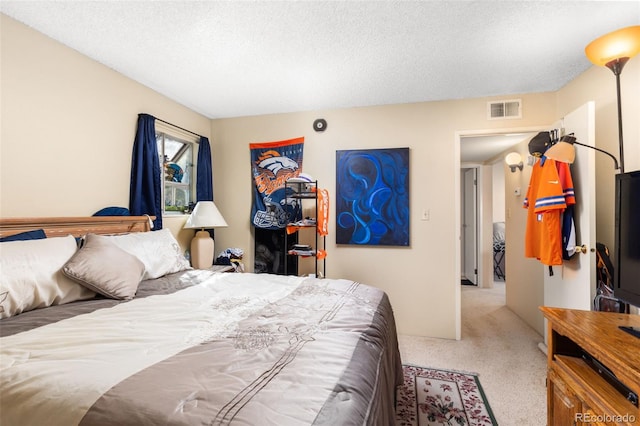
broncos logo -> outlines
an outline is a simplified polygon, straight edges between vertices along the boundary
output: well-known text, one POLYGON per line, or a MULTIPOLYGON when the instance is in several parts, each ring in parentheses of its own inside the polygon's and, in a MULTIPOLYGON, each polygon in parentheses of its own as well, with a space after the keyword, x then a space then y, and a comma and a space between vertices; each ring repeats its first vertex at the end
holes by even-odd
POLYGON ((285 170, 297 170, 299 167, 297 162, 288 157, 281 156, 278 152, 271 150, 263 153, 258 164, 259 168, 268 170, 272 172, 276 176, 280 171, 285 170))

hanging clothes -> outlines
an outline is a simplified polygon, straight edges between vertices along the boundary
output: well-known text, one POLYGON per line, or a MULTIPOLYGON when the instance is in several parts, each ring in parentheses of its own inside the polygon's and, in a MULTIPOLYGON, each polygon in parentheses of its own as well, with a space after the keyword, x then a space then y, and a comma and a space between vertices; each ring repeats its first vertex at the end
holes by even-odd
POLYGON ((327 189, 318 189, 317 194, 318 203, 317 220, 317 231, 320 236, 324 236, 328 235, 329 206, 329 194, 327 189))
POLYGON ((562 215, 562 232, 563 254, 563 259, 567 260, 571 259, 576 252, 576 235, 574 221, 574 205, 568 205, 562 215))
POLYGON ((538 259, 542 263, 550 266, 563 264, 563 252, 562 215, 567 206, 576 204, 572 178, 568 164, 549 159, 543 156, 534 164, 527 193, 523 207, 528 209, 525 237, 525 256, 538 259))
POLYGON ((556 166, 558 170, 558 174, 561 181, 571 181, 571 188, 566 190, 564 195, 567 200, 567 205, 561 215, 562 254, 563 260, 570 260, 576 252, 576 234, 574 221, 575 201, 575 194, 570 169, 570 163, 556 161, 556 166), (569 176, 565 178, 564 173, 569 176))

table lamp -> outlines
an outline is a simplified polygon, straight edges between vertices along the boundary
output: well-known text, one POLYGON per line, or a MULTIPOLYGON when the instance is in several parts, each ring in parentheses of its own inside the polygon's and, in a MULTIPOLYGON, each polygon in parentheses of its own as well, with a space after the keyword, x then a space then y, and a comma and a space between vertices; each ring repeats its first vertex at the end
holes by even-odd
POLYGON ((205 229, 221 227, 227 227, 228 225, 213 201, 199 201, 187 220, 184 226, 185 229, 199 229, 192 240, 190 247, 190 254, 192 266, 197 269, 208 269, 213 265, 214 255, 214 241, 205 229))

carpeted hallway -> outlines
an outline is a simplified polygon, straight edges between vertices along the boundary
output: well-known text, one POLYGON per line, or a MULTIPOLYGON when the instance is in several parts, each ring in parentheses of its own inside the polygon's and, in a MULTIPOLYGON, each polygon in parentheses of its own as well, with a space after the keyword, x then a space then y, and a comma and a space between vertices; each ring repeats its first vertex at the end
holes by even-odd
POLYGON ((496 282, 493 289, 483 289, 472 286, 462 286, 462 341, 405 336, 399 336, 400 349, 403 362, 423 366, 475 372, 479 374, 480 381, 499 426, 538 426, 546 424, 546 357, 537 347, 543 338, 505 306, 504 282, 496 282))

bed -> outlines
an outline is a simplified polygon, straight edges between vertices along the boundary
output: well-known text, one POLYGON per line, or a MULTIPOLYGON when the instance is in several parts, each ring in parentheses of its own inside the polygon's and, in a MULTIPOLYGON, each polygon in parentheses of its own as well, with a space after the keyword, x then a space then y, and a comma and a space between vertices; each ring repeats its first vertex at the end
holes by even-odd
POLYGON ((47 238, 1 242, 0 323, 0 425, 306 425, 389 425, 394 423, 396 386, 402 383, 402 371, 393 313, 387 294, 373 287, 343 279, 321 279, 246 273, 227 273, 190 269, 169 231, 149 232, 149 217, 96 217, 88 218, 0 219, 0 237, 42 232, 47 238), (33 287, 32 306, 20 305, 12 294, 33 287), (57 278, 55 297, 43 302, 49 290, 40 282, 30 282, 57 278), (71 242, 82 241, 81 248, 69 250, 71 242), (38 274, 46 265, 54 274, 38 274))

